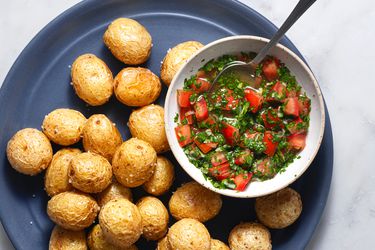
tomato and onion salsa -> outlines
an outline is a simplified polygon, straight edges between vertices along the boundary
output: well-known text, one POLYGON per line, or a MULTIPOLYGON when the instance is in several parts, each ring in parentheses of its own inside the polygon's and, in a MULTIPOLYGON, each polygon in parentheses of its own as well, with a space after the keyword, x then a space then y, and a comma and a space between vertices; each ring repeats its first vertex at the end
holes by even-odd
POLYGON ((206 63, 198 72, 189 79, 185 79, 184 88, 176 91, 180 113, 175 116, 176 125, 175 130, 178 141, 191 163, 201 170, 205 177, 211 181, 215 187, 234 189, 242 192, 251 180, 266 180, 271 178, 276 174, 285 170, 288 165, 297 157, 299 152, 304 149, 309 125, 310 101, 286 66, 275 57, 267 57, 256 68, 256 83, 260 88, 253 89, 233 75, 226 75, 220 78, 214 90, 209 95, 207 91, 216 75, 228 63, 235 60, 250 61, 256 53, 242 53, 236 56, 226 55, 206 63))

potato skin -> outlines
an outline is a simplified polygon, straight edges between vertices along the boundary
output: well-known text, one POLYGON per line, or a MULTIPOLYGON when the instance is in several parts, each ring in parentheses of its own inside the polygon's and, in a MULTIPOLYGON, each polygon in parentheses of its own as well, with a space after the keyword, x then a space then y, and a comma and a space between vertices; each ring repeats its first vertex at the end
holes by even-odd
POLYGON ((204 225, 195 219, 186 218, 176 222, 169 230, 167 235, 169 244, 173 250, 194 250, 198 249, 203 250, 210 250, 211 240, 210 235, 208 231, 204 225))
POLYGON ((149 240, 157 240, 163 237, 167 233, 168 227, 169 216, 168 211, 162 202, 158 199, 154 197, 148 196, 139 200, 136 204, 138 208, 142 218, 143 232, 143 237, 149 240))
POLYGON ((133 201, 132 197, 132 193, 130 188, 125 187, 119 183, 115 180, 113 180, 111 184, 103 191, 98 194, 97 194, 96 198, 99 205, 101 207, 103 206, 111 200, 122 198, 123 198, 127 199, 132 202, 133 201))
POLYGON ((183 218, 192 218, 197 220, 201 222, 205 222, 213 218, 219 213, 222 206, 222 201, 220 195, 205 188, 196 182, 192 181, 183 185, 174 192, 169 202, 169 208, 172 215, 175 219, 179 220, 183 218))
POLYGON ((158 241, 156 250, 171 250, 171 247, 168 241, 168 239, 166 235, 165 237, 164 237, 158 241))
POLYGON ((141 185, 149 179, 152 175, 154 171, 156 164, 157 156, 156 152, 149 143, 139 139, 135 138, 131 138, 123 143, 116 151, 112 161, 113 171, 116 178, 118 182, 127 187, 136 187, 141 185))
POLYGON ((255 210, 258 218, 261 223, 270 228, 277 229, 281 229, 286 227, 294 223, 299 217, 302 211, 302 201, 299 193, 291 188, 287 187, 275 193, 265 196, 256 198, 255 206, 255 210))
POLYGON ((47 137, 40 131, 36 129, 30 128, 26 128, 17 132, 8 142, 6 151, 8 160, 11 166, 17 171, 23 174, 30 175, 35 175, 47 168, 52 159, 53 152, 51 144, 47 137))
POLYGON ((74 62, 71 69, 71 76, 74 89, 79 98, 87 103, 92 106, 96 106, 101 105, 105 103, 109 100, 113 93, 113 77, 112 73, 104 61, 97 57, 93 54, 85 54, 78 57, 74 62))
POLYGON ((45 189, 47 193, 51 197, 59 193, 72 190, 73 186, 69 182, 69 169, 71 161, 74 157, 81 153, 80 149, 66 148, 58 151, 54 154, 51 162, 45 173, 45 189))
POLYGON ((195 41, 187 41, 177 45, 170 50, 167 54, 163 60, 161 67, 161 78, 164 83, 169 86, 173 78, 179 69, 185 64, 187 60, 195 54, 198 50, 204 46, 204 45, 199 42, 195 41))
POLYGON ((77 143, 81 138, 83 128, 86 122, 86 118, 79 111, 63 108, 65 109, 57 109, 49 113, 45 118, 42 125, 42 130, 50 140, 57 144, 64 146, 68 146, 77 143))
POLYGON ((99 223, 104 235, 106 240, 110 243, 119 247, 128 248, 138 240, 142 233, 142 220, 141 215, 137 207, 132 203, 126 199, 116 199, 110 201, 103 206, 100 212, 99 217, 99 223))
POLYGON ((103 157, 97 154, 89 152, 85 152, 78 155, 73 158, 70 165, 69 177, 73 186, 79 190, 88 193, 98 193, 102 191, 107 188, 110 184, 112 180, 112 167, 110 163, 103 157))
POLYGON ((51 220, 57 224, 65 229, 69 230, 78 231, 88 227, 92 224, 96 217, 99 211, 99 207, 94 199, 89 195, 77 192, 68 191, 58 194, 54 196, 48 201, 47 208, 47 213, 51 220))
POLYGON ((108 242, 105 238, 102 230, 99 224, 96 224, 90 232, 88 236, 87 243, 89 247, 90 250, 135 250, 139 249, 134 245, 129 246, 131 247, 125 248, 118 247, 108 242))
POLYGON ((118 18, 112 22, 104 33, 103 40, 105 44, 116 58, 126 64, 132 65, 136 65, 144 63, 149 57, 151 53, 152 44, 152 40, 151 36, 144 26, 143 26, 138 22, 132 19, 126 18, 118 18))
POLYGON ((83 230, 79 231, 73 231, 64 229, 61 227, 56 225, 53 229, 51 235, 49 243, 49 250, 87 250, 86 240, 86 236, 84 231, 83 230))
POLYGON ((165 131, 164 112, 164 108, 158 105, 151 104, 147 106, 143 107, 132 112, 129 118, 128 126, 133 137, 143 140, 151 144, 158 154, 170 150, 165 131))
POLYGON ((211 250, 230 250, 230 249, 226 244, 219 240, 215 239, 211 239, 211 250))
POLYGON ((84 127, 83 132, 83 146, 85 150, 96 153, 104 157, 108 160, 111 161, 116 150, 122 143, 122 138, 120 132, 108 117, 102 114, 95 114, 90 117, 87 121, 84 127))
POLYGON ((118 73, 114 80, 114 89, 116 97, 119 101, 126 105, 134 107, 148 105, 152 103, 159 97, 161 90, 161 84, 158 76, 157 76, 152 72, 148 69, 139 67, 129 67, 125 68, 118 73))
POLYGON ((173 182, 175 178, 174 166, 173 165, 166 157, 162 156, 158 156, 157 159, 157 165, 156 165, 154 173, 148 181, 146 181, 143 185, 144 190, 150 194, 157 196, 161 195, 168 191, 173 183, 173 182))
POLYGON ((260 224, 256 223, 246 222, 248 223, 242 223, 234 227, 231 231, 228 239, 229 243, 230 249, 235 250, 259 250, 257 249, 271 250, 272 248, 271 241, 271 237, 270 233, 267 228, 260 224))

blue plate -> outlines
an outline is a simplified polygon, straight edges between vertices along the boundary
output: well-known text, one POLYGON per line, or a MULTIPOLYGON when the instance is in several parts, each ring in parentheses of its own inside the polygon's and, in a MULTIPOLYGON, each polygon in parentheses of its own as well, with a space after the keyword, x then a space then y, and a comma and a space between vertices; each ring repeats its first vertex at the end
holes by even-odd
MULTIPOLYGON (((48 198, 43 189, 43 174, 35 177, 30 177, 19 174, 10 167, 5 154, 7 142, 16 131, 26 127, 40 128, 44 116, 55 108, 66 107, 76 109, 84 113, 87 117, 95 113, 105 113, 118 125, 124 138, 130 137, 126 124, 131 108, 122 105, 113 98, 106 105, 99 107, 88 107, 75 94, 70 84, 70 66, 76 57, 84 53, 94 53, 105 61, 115 74, 125 66, 115 59, 103 44, 102 36, 108 24, 117 17, 129 17, 140 21, 151 33, 154 44, 151 57, 144 66, 150 68, 154 73, 159 73, 160 63, 169 48, 185 40, 197 40, 203 43, 208 43, 216 39, 231 35, 244 34, 271 37, 276 28, 272 23, 250 8, 236 1, 222 0, 194 0, 184 1, 160 0, 156 1, 124 0, 98 0, 83 2, 68 10, 54 20, 37 35, 24 50, 11 69, 1 89, 0 98, 0 172, 0 216, 6 231, 16 249, 48 249, 48 242, 53 225, 46 213, 46 205, 48 198)), ((333 164, 333 145, 330 121, 326 110, 327 115, 324 139, 318 155, 308 171, 292 186, 300 192, 304 203, 302 215, 296 223, 284 230, 272 230, 272 242, 275 249, 303 249, 310 239, 319 221, 325 205, 330 186, 333 164)), ((219 216, 206 224, 213 238, 217 238, 226 242, 230 231, 238 222, 255 220, 253 200, 224 198, 224 204, 219 216)), ((190 179, 178 166, 177 175, 173 190, 190 179)), ((155 249, 155 243, 140 240, 137 244, 140 249, 155 249)), ((297 48, 285 37, 281 42, 302 57, 297 48)), ((135 200, 145 194, 140 188, 134 191, 135 200)), ((165 87, 157 103, 163 105, 166 92, 165 87)), ((160 198, 167 204, 171 191, 160 198)), ((170 152, 168 157, 177 164, 170 152)))

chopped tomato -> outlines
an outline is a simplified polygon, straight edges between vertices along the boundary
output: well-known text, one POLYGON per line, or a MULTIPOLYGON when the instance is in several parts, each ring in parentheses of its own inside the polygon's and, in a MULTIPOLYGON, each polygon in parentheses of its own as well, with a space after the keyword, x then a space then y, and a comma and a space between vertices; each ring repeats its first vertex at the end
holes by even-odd
POLYGON ((216 143, 211 142, 209 143, 202 143, 200 142, 196 139, 194 139, 195 144, 198 146, 201 151, 205 154, 209 152, 213 149, 217 147, 218 144, 216 143))
POLYGON ((194 106, 195 114, 196 117, 198 121, 202 121, 208 118, 208 109, 206 100, 202 97, 198 99, 194 106))
POLYGON ((247 139, 253 139, 259 134, 261 133, 257 132, 253 132, 253 133, 249 131, 245 131, 243 135, 241 137, 242 140, 239 146, 243 148, 246 148, 246 146, 244 142, 247 139))
POLYGON ((263 63, 263 65, 262 70, 265 76, 268 81, 272 81, 276 79, 278 76, 279 60, 275 58, 271 58, 267 60, 263 63))
POLYGON ((299 97, 298 102, 300 113, 302 115, 308 115, 310 111, 310 100, 306 98, 300 98, 299 97))
POLYGON ((273 142, 273 137, 272 132, 268 131, 266 131, 264 135, 263 143, 264 141, 266 148, 267 149, 263 152, 269 156, 273 156, 275 154, 278 144, 277 142, 273 142))
POLYGON ((229 124, 225 123, 221 131, 225 138, 227 143, 232 146, 236 144, 238 140, 240 135, 239 134, 239 129, 229 124))
MULTIPOLYGON (((219 107, 223 110, 232 110, 236 108, 239 102, 239 100, 233 97, 233 91, 229 89, 225 89, 226 93, 225 94, 225 98, 226 102, 225 106, 219 107)), ((222 101, 222 96, 219 95, 217 98, 217 103, 221 103, 222 101)))
POLYGON ((195 83, 193 85, 192 83, 192 88, 195 92, 200 93, 207 91, 210 87, 211 85, 209 81, 205 78, 197 78, 195 83))
POLYGON ((190 107, 188 108, 180 108, 180 121, 182 121, 186 118, 187 121, 189 125, 193 124, 194 121, 193 116, 195 114, 194 110, 190 107))
POLYGON ((293 149, 298 151, 303 150, 306 144, 306 134, 295 134, 288 136, 287 141, 288 139, 289 146, 293 149))
POLYGON ((244 174, 240 174, 236 176, 235 176, 233 180, 236 185, 235 191, 236 190, 241 191, 245 190, 246 187, 252 178, 253 174, 254 173, 248 173, 244 174))
POLYGON ((299 124, 302 124, 303 122, 303 120, 299 117, 297 117, 294 121, 288 124, 287 127, 288 131, 292 134, 300 133, 305 132, 306 132, 306 128, 305 127, 299 128, 299 124))
POLYGON ((211 115, 209 115, 207 119, 203 120, 201 123, 205 125, 203 126, 210 127, 212 129, 213 129, 217 126, 215 126, 217 121, 216 120, 215 116, 211 115))
POLYGON ((179 106, 183 108, 187 108, 191 106, 190 99, 190 97, 193 93, 193 91, 189 90, 177 90, 177 97, 179 106))
POLYGON ((254 172, 255 170, 257 174, 259 173, 263 175, 263 176, 267 176, 270 177, 274 175, 273 171, 272 170, 272 165, 271 160, 270 158, 266 158, 260 161, 255 164, 254 165, 254 172))
POLYGON ((213 166, 217 166, 222 164, 228 161, 228 160, 223 152, 218 152, 214 154, 211 159, 211 162, 213 166))
POLYGON ((253 109, 251 110, 254 114, 255 113, 261 108, 263 102, 263 98, 261 94, 254 90, 249 88, 246 88, 244 91, 245 95, 245 99, 249 102, 250 106, 253 109))
POLYGON ((230 177, 231 173, 230 165, 229 162, 227 162, 220 165, 214 166, 208 169, 210 175, 220 181, 226 179, 230 177))
POLYGON ((177 126, 175 129, 176 136, 181 147, 183 147, 193 142, 191 134, 191 129, 189 125, 179 125, 181 126, 177 126))
POLYGON ((290 90, 286 90, 286 96, 289 97, 298 97, 300 95, 300 91, 295 90, 297 89, 292 89, 290 90))
POLYGON ((251 154, 252 156, 252 152, 248 149, 245 149, 244 151, 240 153, 240 154, 235 160, 235 164, 238 165, 242 165, 246 163, 246 157, 250 156, 251 154))
POLYGON ((268 101, 281 101, 284 97, 285 99, 286 93, 286 87, 279 81, 277 81, 275 85, 272 87, 268 97, 265 99, 268 101), (275 94, 276 92, 276 97, 274 96, 275 94))
POLYGON ((291 98, 287 98, 285 101, 284 113, 287 115, 291 115, 295 117, 298 117, 299 115, 299 104, 298 99, 297 97, 293 97, 291 98))
POLYGON ((279 126, 279 127, 283 128, 283 124, 281 120, 277 115, 278 110, 276 109, 270 109, 261 114, 262 121, 263 119, 264 124, 267 129, 271 129, 279 126))

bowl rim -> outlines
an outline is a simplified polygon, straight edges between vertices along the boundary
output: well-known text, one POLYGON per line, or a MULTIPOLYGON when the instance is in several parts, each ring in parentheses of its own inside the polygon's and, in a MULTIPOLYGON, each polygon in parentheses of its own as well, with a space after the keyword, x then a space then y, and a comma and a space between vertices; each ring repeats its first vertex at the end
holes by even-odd
MULTIPOLYGON (((287 182, 277 186, 276 188, 271 188, 266 191, 258 195, 252 195, 234 190, 228 189, 219 189, 214 187, 208 180, 200 181, 195 178, 193 174, 190 173, 190 167, 194 165, 189 162, 191 166, 185 166, 175 149, 176 145, 173 143, 172 138, 174 136, 174 127, 170 129, 169 122, 171 118, 165 115, 164 119, 166 136, 172 152, 179 164, 183 169, 192 179, 210 190, 225 196, 237 198, 253 198, 267 195, 278 191, 288 186, 301 177, 303 174, 309 167, 315 158, 319 150, 322 143, 325 127, 325 114, 323 97, 318 83, 313 73, 307 64, 297 55, 291 50, 285 46, 279 43, 274 47, 276 47, 284 51, 301 65, 312 81, 318 95, 319 108, 321 120, 318 142, 314 150, 304 166, 295 176, 295 178, 290 178, 287 182)), ((168 89, 164 104, 165 114, 169 114, 169 105, 173 87, 177 82, 177 78, 191 61, 204 51, 221 43, 234 40, 256 40, 268 43, 270 39, 258 36, 248 35, 236 35, 222 38, 214 41, 201 48, 190 58, 186 62, 176 73, 168 89)))

